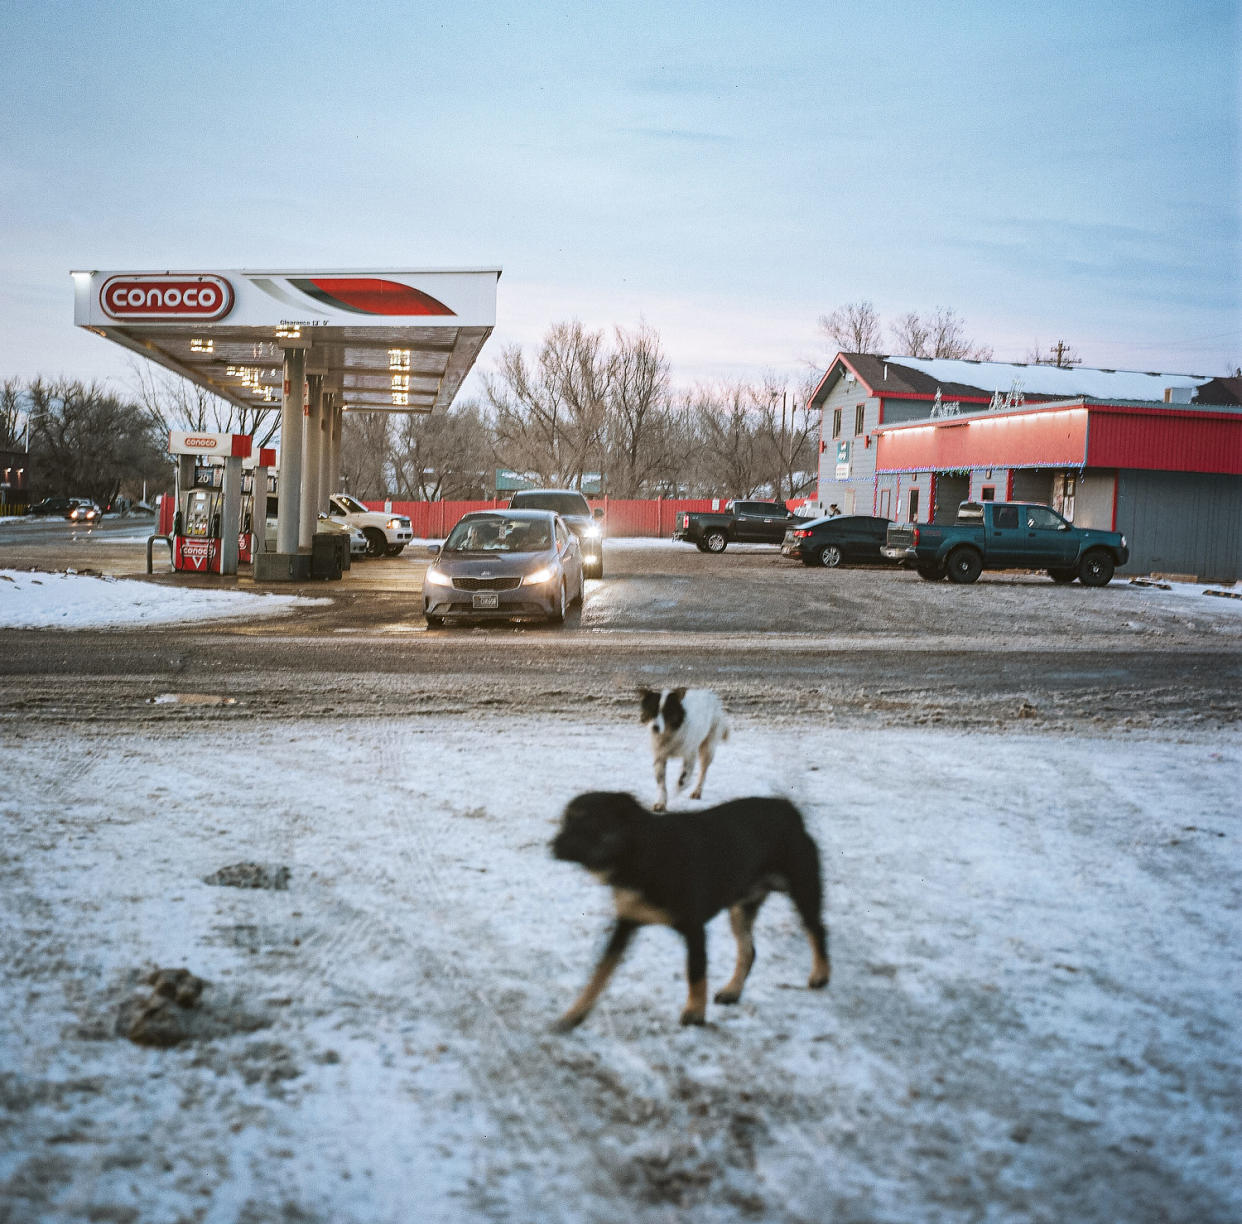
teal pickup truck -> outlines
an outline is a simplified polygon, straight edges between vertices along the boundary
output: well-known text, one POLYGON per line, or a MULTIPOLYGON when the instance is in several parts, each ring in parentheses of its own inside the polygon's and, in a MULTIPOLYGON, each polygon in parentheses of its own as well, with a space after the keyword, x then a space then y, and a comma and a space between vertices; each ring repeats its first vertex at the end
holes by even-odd
POLYGON ((1085 586, 1100 587, 1110 583, 1116 567, 1125 564, 1130 554, 1125 536, 1115 532, 1076 527, 1046 505, 1005 502, 961 503, 955 524, 890 524, 881 554, 890 559, 913 565, 921 577, 930 581, 946 578, 955 583, 973 583, 983 570, 1044 569, 1056 583, 1071 583, 1077 578, 1085 586))

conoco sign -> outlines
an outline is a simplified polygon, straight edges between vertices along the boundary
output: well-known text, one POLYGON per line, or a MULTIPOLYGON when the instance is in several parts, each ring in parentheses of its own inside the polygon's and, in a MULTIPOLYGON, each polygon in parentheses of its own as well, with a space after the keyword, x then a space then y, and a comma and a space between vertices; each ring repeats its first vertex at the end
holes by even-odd
POLYGON ((100 292, 100 303, 106 314, 117 319, 169 320, 182 319, 210 321, 222 318, 232 309, 234 298, 232 284, 222 276, 204 275, 131 275, 114 276, 106 281, 100 292))

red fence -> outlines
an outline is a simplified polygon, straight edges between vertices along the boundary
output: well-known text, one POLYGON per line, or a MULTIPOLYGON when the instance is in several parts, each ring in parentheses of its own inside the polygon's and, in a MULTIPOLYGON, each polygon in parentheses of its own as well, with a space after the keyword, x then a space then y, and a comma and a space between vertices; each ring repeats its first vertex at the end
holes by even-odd
MULTIPOLYGON (((669 537, 673 533, 675 516, 680 511, 701 512, 724 509, 728 499, 604 499, 591 501, 592 509, 598 507, 604 509, 606 535, 613 537, 669 537)), ((415 538, 443 539, 462 515, 470 511, 503 507, 507 499, 472 501, 368 501, 364 503, 371 509, 406 515, 410 518, 415 538)), ((169 493, 159 497, 158 531, 162 534, 172 533, 174 497, 169 493)), ((804 503, 795 501, 790 503, 798 510, 804 503)))
MULTIPOLYGON (((611 537, 671 537, 677 511, 698 512, 724 508, 727 499, 604 499, 591 501, 593 509, 597 507, 604 509, 606 534, 611 537)), ((472 501, 424 501, 366 501, 369 508, 407 515, 411 520, 415 538, 442 539, 463 514, 473 510, 497 508, 507 504, 506 500, 472 501)))

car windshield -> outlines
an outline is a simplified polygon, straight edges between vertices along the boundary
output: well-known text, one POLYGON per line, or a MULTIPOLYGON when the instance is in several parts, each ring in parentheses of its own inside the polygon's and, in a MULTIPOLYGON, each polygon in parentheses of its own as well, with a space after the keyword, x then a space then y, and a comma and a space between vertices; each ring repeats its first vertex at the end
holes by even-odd
POLYGON ((552 511, 564 515, 591 516, 590 507, 583 495, 575 492, 562 492, 528 493, 516 493, 513 499, 513 508, 536 509, 552 511))
POLYGON ((444 552, 502 552, 507 553, 541 551, 551 548, 550 524, 546 521, 496 515, 464 520, 455 525, 444 546, 444 552))

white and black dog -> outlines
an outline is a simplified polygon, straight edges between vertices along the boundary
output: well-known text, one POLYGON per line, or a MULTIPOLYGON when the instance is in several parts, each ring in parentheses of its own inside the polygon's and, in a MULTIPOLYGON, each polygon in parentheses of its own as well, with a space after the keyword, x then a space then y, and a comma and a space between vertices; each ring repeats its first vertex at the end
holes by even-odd
POLYGON ((687 785, 696 756, 699 764, 698 780, 690 798, 700 800, 706 773, 718 745, 729 737, 729 721, 719 697, 711 690, 678 688, 657 691, 645 688, 640 690, 642 721, 650 728, 655 774, 660 794, 653 810, 660 812, 667 808, 666 770, 669 759, 680 758, 683 763, 677 786, 679 792, 687 785))

